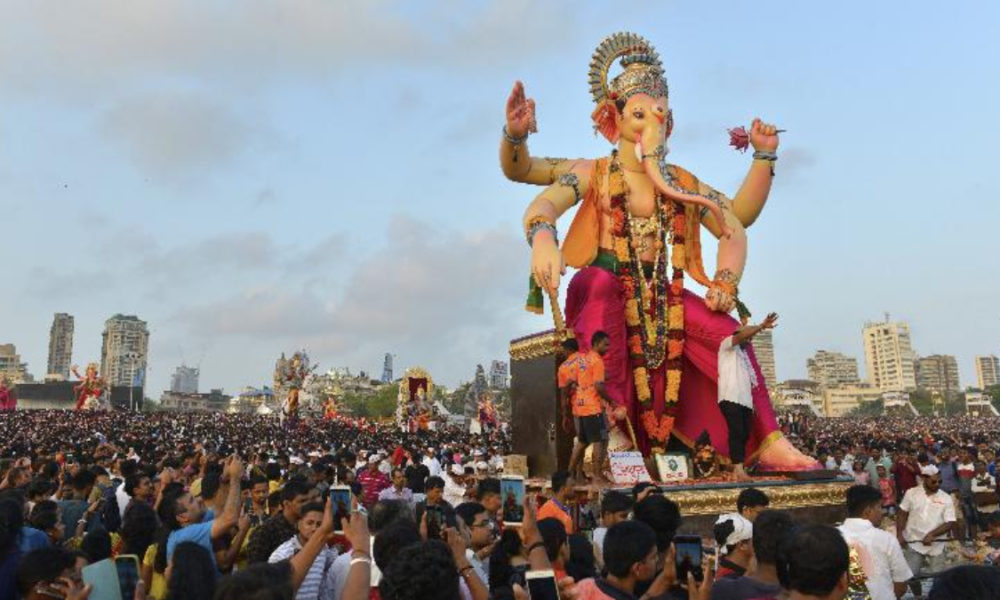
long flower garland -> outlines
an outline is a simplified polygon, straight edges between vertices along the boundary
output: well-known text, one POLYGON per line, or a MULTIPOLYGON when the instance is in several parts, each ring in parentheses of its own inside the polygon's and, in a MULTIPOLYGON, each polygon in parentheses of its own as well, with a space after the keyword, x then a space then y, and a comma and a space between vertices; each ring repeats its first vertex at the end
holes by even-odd
POLYGON ((657 201, 657 217, 661 224, 657 248, 662 249, 665 243, 664 235, 669 229, 672 242, 671 264, 673 268, 669 292, 666 283, 666 253, 659 251, 653 269, 653 289, 650 290, 643 273, 643 266, 636 252, 636 243, 631 239, 630 214, 628 208, 628 191, 616 153, 612 153, 609 171, 609 189, 614 249, 619 268, 619 278, 624 290, 627 343, 637 396, 641 407, 640 420, 649 438, 661 446, 665 445, 673 429, 679 396, 684 338, 683 279, 685 260, 684 235, 686 224, 684 205, 671 200, 669 206, 657 201), (658 368, 666 360, 665 408, 660 418, 654 413, 650 388, 649 370, 658 368))

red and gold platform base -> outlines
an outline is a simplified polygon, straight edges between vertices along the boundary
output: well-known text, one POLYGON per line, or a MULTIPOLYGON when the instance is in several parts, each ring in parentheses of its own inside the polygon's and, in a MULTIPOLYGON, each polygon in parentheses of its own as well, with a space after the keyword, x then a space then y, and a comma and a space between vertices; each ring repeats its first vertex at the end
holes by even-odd
MULTIPOLYGON (((747 482, 705 482, 694 480, 672 484, 657 484, 665 496, 678 504, 682 518, 682 525, 678 533, 703 534, 711 529, 719 515, 737 511, 737 498, 744 489, 752 487, 763 491, 769 498, 769 508, 789 511, 797 522, 832 524, 841 523, 846 517, 846 492, 855 482, 847 476, 823 481, 800 481, 789 478, 762 478, 747 482)), ((611 488, 631 496, 631 487, 621 487, 611 486, 603 488, 588 485, 576 487, 575 507, 579 507, 590 504, 593 514, 599 514, 600 496, 611 488)), ((550 495, 549 482, 541 477, 527 480, 527 488, 544 495, 550 495)))

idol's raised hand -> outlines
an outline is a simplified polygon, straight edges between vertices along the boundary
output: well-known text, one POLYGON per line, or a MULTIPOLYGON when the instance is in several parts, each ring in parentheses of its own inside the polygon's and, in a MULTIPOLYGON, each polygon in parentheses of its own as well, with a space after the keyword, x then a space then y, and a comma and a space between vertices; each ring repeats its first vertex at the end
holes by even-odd
POLYGON ((779 140, 776 125, 765 123, 759 118, 755 118, 752 123, 749 136, 750 142, 756 151, 773 152, 778 148, 779 140))
POLYGON ((516 81, 508 98, 506 106, 506 125, 508 135, 514 138, 525 137, 528 133, 538 131, 535 119, 535 103, 533 99, 526 98, 522 81, 516 81))

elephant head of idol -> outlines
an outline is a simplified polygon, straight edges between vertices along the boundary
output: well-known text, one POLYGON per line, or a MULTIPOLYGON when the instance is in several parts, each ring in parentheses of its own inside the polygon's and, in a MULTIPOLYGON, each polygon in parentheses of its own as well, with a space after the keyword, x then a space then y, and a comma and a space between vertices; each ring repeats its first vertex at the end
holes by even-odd
POLYGON ((604 40, 595 52, 591 63, 590 76, 591 92, 597 105, 592 115, 595 130, 624 151, 634 151, 637 159, 660 193, 666 198, 684 203, 702 206, 712 212, 723 229, 723 235, 728 237, 731 232, 725 224, 721 208, 714 200, 698 195, 688 193, 669 183, 664 177, 662 161, 666 153, 666 141, 673 130, 673 118, 669 106, 669 90, 658 54, 644 37, 629 33, 617 33, 604 40), (608 72, 618 57, 623 71, 608 82, 608 72))

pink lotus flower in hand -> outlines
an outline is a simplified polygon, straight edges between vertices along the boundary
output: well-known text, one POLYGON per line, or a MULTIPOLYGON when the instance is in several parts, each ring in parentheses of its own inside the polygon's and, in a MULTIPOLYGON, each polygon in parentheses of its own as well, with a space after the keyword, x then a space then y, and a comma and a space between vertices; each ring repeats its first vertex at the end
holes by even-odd
POLYGON ((749 148, 749 134, 743 126, 732 128, 728 130, 730 136, 730 140, 729 144, 739 151, 744 152, 749 148))

